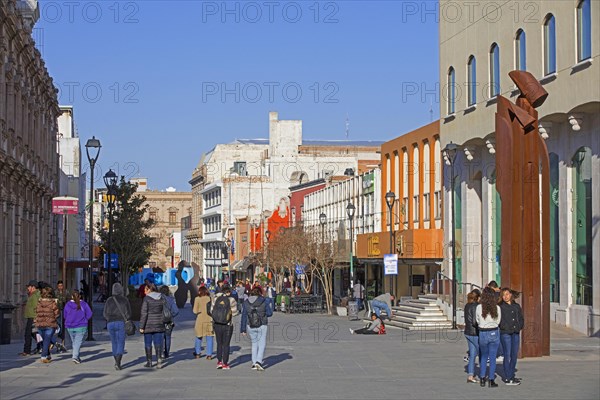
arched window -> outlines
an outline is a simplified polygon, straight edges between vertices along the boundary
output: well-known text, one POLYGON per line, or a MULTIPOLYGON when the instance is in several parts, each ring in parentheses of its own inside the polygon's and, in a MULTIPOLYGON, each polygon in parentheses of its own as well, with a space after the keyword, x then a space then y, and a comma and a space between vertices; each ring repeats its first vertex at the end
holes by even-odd
POLYGON ((515 39, 515 69, 520 70, 526 70, 526 37, 525 33, 521 28, 517 32, 515 39))
POLYGON ((556 72, 556 40, 555 19, 552 14, 548 14, 544 20, 543 33, 544 57, 544 75, 548 75, 556 72))
POLYGON ((577 7, 577 48, 578 62, 585 60, 591 57, 591 9, 590 11, 591 4, 591 0, 581 0, 577 7))
POLYGON ((489 53, 490 61, 490 97, 496 97, 500 92, 500 73, 499 50, 499 46, 495 43, 493 43, 490 49, 490 55, 489 53))
POLYGON ((455 75, 455 71, 453 67, 450 67, 448 71, 447 82, 447 111, 448 115, 455 114, 455 100, 456 94, 455 75))
POLYGON ((477 99, 476 98, 476 87, 477 83, 476 76, 476 59, 472 54, 468 60, 467 71, 468 69, 468 106, 472 106, 472 105, 476 104, 477 99))

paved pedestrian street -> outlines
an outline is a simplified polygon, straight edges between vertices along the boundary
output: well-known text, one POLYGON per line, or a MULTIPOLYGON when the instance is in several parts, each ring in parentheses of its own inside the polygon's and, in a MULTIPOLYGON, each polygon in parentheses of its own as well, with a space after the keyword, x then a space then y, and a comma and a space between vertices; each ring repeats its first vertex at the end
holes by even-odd
MULTIPOLYGON (((141 398, 176 399, 445 399, 469 398, 570 399, 597 399, 600 392, 600 339, 584 337, 564 328, 552 326, 552 353, 550 357, 519 360, 517 374, 524 382, 519 386, 506 386, 498 379, 499 387, 494 389, 466 383, 464 356, 468 345, 462 335, 451 331, 421 333, 392 329, 384 336, 351 335, 348 327, 360 327, 361 322, 352 322, 337 316, 277 313, 270 321, 270 333, 264 363, 267 371, 259 372, 250 369, 250 343, 236 332, 232 340, 231 371, 216 370, 216 361, 193 358, 193 316, 189 303, 177 319, 169 362, 162 370, 144 368, 143 338, 138 334, 127 339, 123 371, 114 370, 108 335, 101 320, 95 320, 95 343, 85 342, 82 348, 82 365, 71 362, 69 353, 54 355, 52 363, 42 364, 37 356, 22 358, 16 354, 22 350, 22 342, 14 339, 10 345, 0 346, 0 396, 1 400, 22 399, 137 399, 141 398)), ((100 309, 96 308, 95 317, 101 315, 100 309)))

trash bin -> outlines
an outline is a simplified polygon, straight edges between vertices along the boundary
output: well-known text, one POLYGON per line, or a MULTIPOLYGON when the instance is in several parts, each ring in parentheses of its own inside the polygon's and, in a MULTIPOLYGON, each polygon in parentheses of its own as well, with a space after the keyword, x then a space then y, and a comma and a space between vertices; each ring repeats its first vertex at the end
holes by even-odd
POLYGON ((0 345, 5 344, 10 344, 11 339, 12 319, 12 313, 15 307, 9 304, 0 304, 0 345))
POLYGON ((350 300, 349 302, 348 300, 348 319, 353 321, 354 320, 358 320, 358 311, 359 313, 358 305, 358 301, 354 300, 350 300))

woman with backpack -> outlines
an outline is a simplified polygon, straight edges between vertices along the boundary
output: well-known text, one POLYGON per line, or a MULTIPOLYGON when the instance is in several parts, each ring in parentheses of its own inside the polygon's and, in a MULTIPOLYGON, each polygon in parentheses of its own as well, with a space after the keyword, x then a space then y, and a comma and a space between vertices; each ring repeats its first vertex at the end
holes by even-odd
POLYGON ((263 360, 267 337, 268 329, 268 317, 273 316, 273 311, 269 301, 263 297, 261 287, 256 287, 251 290, 249 298, 243 302, 240 330, 243 336, 249 334, 252 344, 252 370, 264 371, 263 360))
POLYGON ((206 342, 205 352, 207 360, 211 360, 213 353, 213 343, 214 335, 212 318, 210 314, 211 300, 209 290, 203 286, 198 289, 198 295, 194 301, 193 311, 196 316, 196 320, 194 329, 196 338, 195 341, 195 348, 194 357, 197 359, 201 357, 201 353, 202 339, 205 338, 206 342))
MULTIPOLYGON (((169 287, 166 284, 160 287, 160 292, 165 300, 170 310, 172 317, 176 317, 179 313, 179 308, 178 308, 175 300, 171 294, 169 287)), ((165 324, 164 346, 164 350, 163 352, 164 358, 169 358, 170 351, 171 345, 171 341, 172 331, 175 325, 173 320, 170 322, 165 324)))
POLYGON ((157 356, 157 361, 156 368, 160 369, 164 360, 163 345, 165 330, 165 324, 163 308, 168 306, 162 294, 158 292, 155 284, 151 282, 145 286, 145 296, 143 300, 141 311, 140 326, 139 330, 144 336, 144 342, 146 357, 146 363, 144 366, 150 368, 152 367, 152 347, 153 343, 157 356))
POLYGON ((213 329, 215 334, 217 345, 217 369, 230 370, 229 364, 228 366, 230 343, 233 332, 233 325, 232 318, 238 314, 236 301, 230 296, 231 290, 230 285, 224 285, 219 293, 214 297, 211 309, 211 316, 213 320, 213 329))

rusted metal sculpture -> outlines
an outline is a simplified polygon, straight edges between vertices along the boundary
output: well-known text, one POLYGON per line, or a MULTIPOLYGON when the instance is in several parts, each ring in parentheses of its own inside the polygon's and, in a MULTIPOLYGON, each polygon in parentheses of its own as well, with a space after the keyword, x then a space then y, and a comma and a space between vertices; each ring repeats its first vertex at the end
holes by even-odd
POLYGON ((501 199, 501 245, 502 285, 521 292, 520 300, 525 318, 525 326, 521 336, 522 343, 521 351, 522 357, 537 357, 550 354, 550 318, 549 277, 550 231, 548 202, 550 198, 549 187, 549 157, 547 147, 538 130, 538 115, 536 108, 543 104, 548 94, 531 73, 524 71, 513 71, 508 74, 521 92, 515 104, 499 95, 495 120, 497 189, 501 199))

